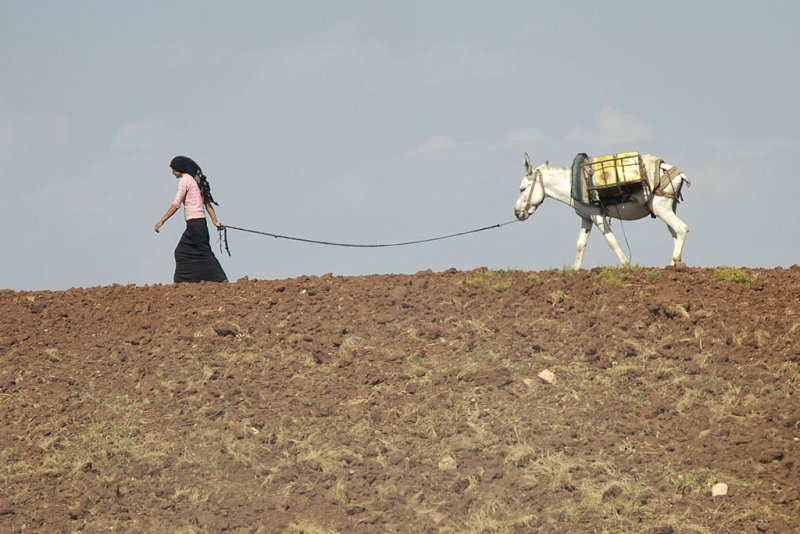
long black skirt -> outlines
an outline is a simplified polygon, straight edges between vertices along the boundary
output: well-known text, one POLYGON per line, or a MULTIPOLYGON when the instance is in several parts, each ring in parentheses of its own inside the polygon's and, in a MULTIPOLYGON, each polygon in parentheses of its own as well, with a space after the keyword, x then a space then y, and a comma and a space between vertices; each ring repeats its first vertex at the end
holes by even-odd
POLYGON ((176 264, 174 276, 174 282, 199 282, 203 281, 228 282, 227 278, 219 262, 211 250, 208 228, 205 217, 186 221, 186 228, 174 252, 176 264))

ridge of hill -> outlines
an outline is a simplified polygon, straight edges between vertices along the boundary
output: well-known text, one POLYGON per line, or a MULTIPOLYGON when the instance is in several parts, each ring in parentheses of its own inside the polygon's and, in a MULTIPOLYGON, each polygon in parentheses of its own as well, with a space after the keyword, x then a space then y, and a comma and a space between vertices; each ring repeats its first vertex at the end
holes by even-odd
POLYGON ((242 280, 229 284, 118 286, 38 292, 0 291, 0 532, 264 532, 311 533, 410 532, 784 532, 800 530, 800 267, 785 269, 594 269, 586 271, 427 271, 410 275, 306 276, 285 280, 242 280), (712 486, 727 484, 727 495, 712 496, 712 486))

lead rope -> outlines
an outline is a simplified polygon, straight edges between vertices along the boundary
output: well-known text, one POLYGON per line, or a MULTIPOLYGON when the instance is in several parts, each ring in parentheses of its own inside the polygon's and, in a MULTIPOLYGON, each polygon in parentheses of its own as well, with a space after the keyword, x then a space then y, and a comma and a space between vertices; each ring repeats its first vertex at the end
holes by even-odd
POLYGON ((278 239, 283 239, 321 245, 354 248, 380 248, 406 246, 448 239, 469 234, 476 233, 491 229, 498 228, 522 221, 519 220, 513 220, 466 231, 431 238, 402 242, 378 244, 360 244, 326 241, 302 238, 249 229, 234 226, 222 225, 218 227, 220 242, 220 252, 222 252, 223 244, 226 252, 231 255, 228 244, 227 231, 228 229, 272 237, 278 239))

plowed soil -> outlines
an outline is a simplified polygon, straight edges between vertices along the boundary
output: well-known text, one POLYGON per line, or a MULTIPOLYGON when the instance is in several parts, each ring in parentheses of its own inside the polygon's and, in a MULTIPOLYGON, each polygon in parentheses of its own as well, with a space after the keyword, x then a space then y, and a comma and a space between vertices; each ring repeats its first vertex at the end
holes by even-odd
POLYGON ((100 287, 53 292, 0 292, 0 532, 217 532, 362 533, 385 532, 800 532, 800 266, 788 269, 595 269, 581 272, 461 271, 355 277, 328 276, 215 284, 100 287), (712 486, 727 484, 727 494, 712 496, 712 486))

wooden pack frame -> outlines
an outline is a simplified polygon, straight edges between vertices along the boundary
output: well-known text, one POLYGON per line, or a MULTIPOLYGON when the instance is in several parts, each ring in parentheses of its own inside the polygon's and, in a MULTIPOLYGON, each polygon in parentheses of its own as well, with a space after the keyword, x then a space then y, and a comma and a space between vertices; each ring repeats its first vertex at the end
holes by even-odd
POLYGON ((589 198, 589 202, 595 204, 613 203, 613 199, 623 199, 635 193, 649 189, 645 167, 641 155, 637 152, 632 152, 597 158, 593 158, 589 161, 581 165, 581 172, 589 198), (603 177, 594 177, 598 171, 606 173, 603 177), (619 180, 620 175, 625 180, 619 180))

